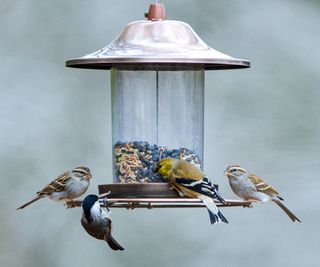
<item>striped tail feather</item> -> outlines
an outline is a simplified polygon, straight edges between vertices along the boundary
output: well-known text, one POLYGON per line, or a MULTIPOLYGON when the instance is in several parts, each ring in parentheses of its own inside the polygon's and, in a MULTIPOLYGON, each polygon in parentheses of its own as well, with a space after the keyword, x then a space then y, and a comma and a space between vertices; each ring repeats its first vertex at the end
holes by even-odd
POLYGON ((217 207, 213 199, 204 195, 199 196, 199 197, 203 202, 207 208, 209 215, 211 224, 222 223, 220 222, 228 223, 228 221, 217 207))

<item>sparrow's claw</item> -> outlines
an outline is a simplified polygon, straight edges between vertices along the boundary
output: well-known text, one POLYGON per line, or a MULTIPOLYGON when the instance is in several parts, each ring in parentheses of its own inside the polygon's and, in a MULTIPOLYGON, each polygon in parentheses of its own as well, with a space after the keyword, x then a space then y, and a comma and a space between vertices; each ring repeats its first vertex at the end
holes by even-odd
POLYGON ((243 204, 243 207, 246 208, 253 208, 252 202, 247 202, 243 204))
POLYGON ((66 209, 69 209, 74 208, 78 206, 79 206, 78 203, 78 202, 70 200, 66 201, 64 205, 66 206, 66 209))

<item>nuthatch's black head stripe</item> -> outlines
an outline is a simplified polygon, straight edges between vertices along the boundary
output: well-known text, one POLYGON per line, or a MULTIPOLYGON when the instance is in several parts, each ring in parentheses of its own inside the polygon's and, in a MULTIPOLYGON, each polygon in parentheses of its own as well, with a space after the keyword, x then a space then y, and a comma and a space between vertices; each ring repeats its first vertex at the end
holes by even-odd
POLYGON ((92 207, 98 200, 98 196, 94 195, 91 194, 91 195, 86 196, 84 200, 83 201, 82 206, 84 213, 85 217, 90 224, 91 221, 91 216, 90 211, 92 207))

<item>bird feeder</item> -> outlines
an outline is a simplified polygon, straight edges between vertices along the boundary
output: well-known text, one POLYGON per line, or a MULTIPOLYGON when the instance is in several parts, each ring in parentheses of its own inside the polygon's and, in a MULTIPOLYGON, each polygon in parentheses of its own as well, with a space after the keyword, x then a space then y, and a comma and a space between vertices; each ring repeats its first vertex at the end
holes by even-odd
MULTIPOLYGON (((160 159, 168 157, 183 159, 194 163, 203 169, 204 99, 204 82, 205 70, 237 69, 250 67, 250 61, 234 58, 211 48, 199 37, 189 25, 181 21, 167 20, 163 4, 151 4, 149 12, 145 14, 148 20, 140 20, 129 23, 113 42, 101 49, 83 57, 66 61, 66 67, 110 70, 111 76, 112 110, 113 179, 113 184, 99 185, 99 194, 110 191, 109 202, 115 207, 125 207, 129 208, 142 207, 190 207, 203 206, 200 200, 180 197, 160 176, 153 173, 155 166, 160 159)), ((234 205, 243 205, 242 201, 230 201, 234 205)))

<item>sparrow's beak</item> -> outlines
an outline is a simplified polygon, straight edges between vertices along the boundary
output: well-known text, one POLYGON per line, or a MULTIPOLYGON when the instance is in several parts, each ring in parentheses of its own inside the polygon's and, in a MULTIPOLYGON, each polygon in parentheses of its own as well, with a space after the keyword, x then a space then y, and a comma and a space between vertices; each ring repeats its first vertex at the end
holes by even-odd
POLYGON ((224 170, 224 175, 228 177, 232 175, 231 174, 227 169, 225 172, 224 170))

